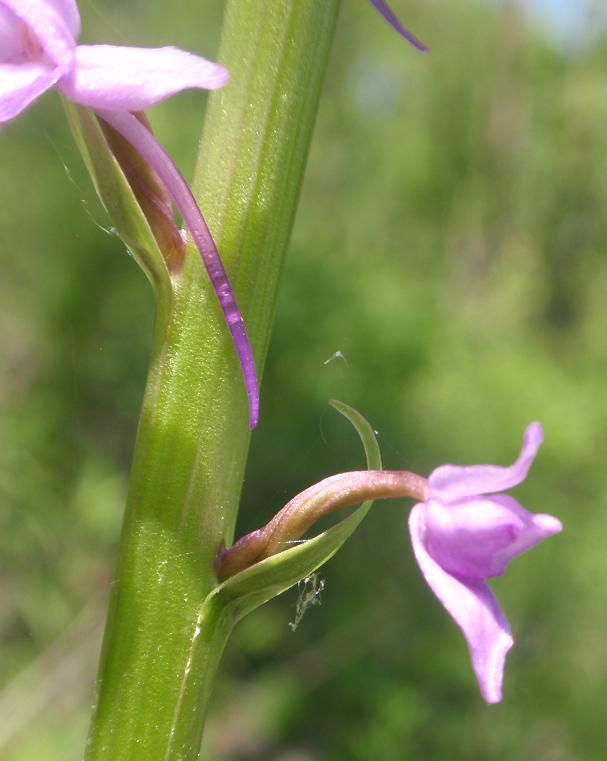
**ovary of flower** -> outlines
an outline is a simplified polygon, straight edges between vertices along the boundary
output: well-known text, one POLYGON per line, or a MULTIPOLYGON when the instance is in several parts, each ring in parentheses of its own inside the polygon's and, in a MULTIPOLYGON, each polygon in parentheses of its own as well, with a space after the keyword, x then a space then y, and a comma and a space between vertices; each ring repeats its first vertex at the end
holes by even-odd
POLYGON ((499 493, 520 483, 524 480, 543 440, 540 423, 532 423, 526 430, 521 454, 512 466, 506 468, 482 465, 466 467, 447 465, 434 470, 428 480, 428 494, 424 501, 415 505, 410 515, 409 526, 415 557, 427 583, 462 631, 469 647, 473 667, 483 696, 488 703, 501 701, 503 671, 506 654, 514 643, 507 619, 485 581, 492 577, 502 575, 510 560, 562 529, 560 521, 549 515, 529 513, 512 497, 499 493))
POLYGON ((186 88, 217 89, 228 83, 228 72, 219 65, 173 47, 150 49, 101 45, 77 46, 75 40, 80 30, 80 19, 75 0, 0 0, 0 123, 13 119, 43 93, 53 87, 73 102, 92 109, 124 137, 139 152, 158 175, 182 216, 203 260, 221 307, 241 364, 249 401, 250 426, 255 427, 258 416, 258 387, 252 351, 230 283, 208 228, 185 181, 171 160, 148 130, 130 112, 141 111, 186 88))

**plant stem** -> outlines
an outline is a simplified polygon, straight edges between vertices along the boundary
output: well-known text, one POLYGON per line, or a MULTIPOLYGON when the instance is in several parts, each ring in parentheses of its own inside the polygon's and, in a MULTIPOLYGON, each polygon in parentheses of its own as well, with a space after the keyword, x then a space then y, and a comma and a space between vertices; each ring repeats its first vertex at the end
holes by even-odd
MULTIPOLYGON (((87 749, 87 761, 189 761, 198 758, 206 708, 215 672, 233 621, 205 599, 216 584, 211 564, 222 539, 229 543, 234 528, 250 436, 247 424, 246 399, 236 356, 212 290, 196 252, 189 250, 181 273, 173 275, 170 303, 159 308, 149 375, 137 437, 128 500, 101 661, 95 709, 87 749)), ((210 96, 194 189, 231 279, 247 326, 260 376, 267 351, 280 274, 298 198, 322 82, 340 0, 227 0, 219 59, 232 74, 229 87, 210 96)))

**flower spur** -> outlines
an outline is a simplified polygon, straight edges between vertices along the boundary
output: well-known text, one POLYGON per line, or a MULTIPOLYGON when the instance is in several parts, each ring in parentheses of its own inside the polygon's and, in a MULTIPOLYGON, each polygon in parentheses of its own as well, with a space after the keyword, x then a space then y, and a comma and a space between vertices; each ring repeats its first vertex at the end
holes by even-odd
POLYGON ((400 22, 386 0, 369 0, 375 8, 395 31, 409 43, 419 51, 423 53, 427 52, 428 48, 407 29, 400 22))

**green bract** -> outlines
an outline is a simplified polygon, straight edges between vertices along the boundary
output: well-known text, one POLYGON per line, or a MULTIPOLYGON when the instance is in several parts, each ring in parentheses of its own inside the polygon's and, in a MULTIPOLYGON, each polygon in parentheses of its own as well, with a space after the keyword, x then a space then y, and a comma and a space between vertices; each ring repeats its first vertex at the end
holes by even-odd
MULTIPOLYGON (((372 505, 372 501, 367 501, 341 521, 316 537, 294 546, 268 558, 226 580, 209 595, 204 605, 213 608, 223 610, 233 623, 263 603, 285 591, 312 573, 331 558, 358 527, 372 505)), ((362 415, 344 403, 333 400, 332 405, 351 422, 358 432, 365 450, 369 470, 382 470, 379 448, 372 428, 362 415)))

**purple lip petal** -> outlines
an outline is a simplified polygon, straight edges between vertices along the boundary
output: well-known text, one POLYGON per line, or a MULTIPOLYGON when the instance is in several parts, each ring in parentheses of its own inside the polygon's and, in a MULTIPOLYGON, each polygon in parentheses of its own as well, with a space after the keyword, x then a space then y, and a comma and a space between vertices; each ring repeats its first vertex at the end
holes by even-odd
POLYGON ((480 465, 463 467, 450 465, 445 465, 435 469, 428 479, 432 496, 437 499, 444 502, 452 502, 459 499, 471 496, 496 493, 513 487, 521 483, 525 478, 543 440, 543 433, 540 423, 531 423, 526 430, 522 450, 516 462, 511 467, 503 467, 487 465, 480 465))
POLYGON ((233 340, 242 369, 249 403, 250 429, 255 428, 258 422, 259 404, 258 384, 253 355, 242 317, 239 310, 228 278, 211 235, 192 194, 187 184, 171 160, 149 131, 131 113, 99 110, 98 115, 107 122, 129 142, 136 149, 155 171, 167 189, 183 219, 198 249, 216 294, 233 340))
POLYGON ((501 494, 490 496, 478 496, 447 505, 431 498, 425 504, 426 547, 428 551, 444 570, 460 577, 482 580, 502 575, 511 560, 561 530, 562 526, 558 520, 549 516, 531 514, 509 495, 501 494))
POLYGON ((70 75, 63 78, 59 85, 60 91, 72 101, 96 110, 100 109, 116 111, 144 111, 180 91, 191 88, 216 89, 225 85, 229 78, 225 68, 201 57, 173 47, 151 49, 102 45, 78 46, 75 53, 75 65, 70 75))
POLYGON ((469 467, 443 466, 435 470, 428 479, 429 493, 424 502, 416 505, 411 514, 409 524, 414 553, 421 571, 432 590, 463 632, 471 654, 472 664, 484 698, 490 703, 499 702, 505 657, 513 642, 508 622, 486 583, 489 578, 502 575, 511 560, 551 536, 563 530, 560 521, 552 516, 530 513, 509 495, 494 493, 521 483, 525 478, 543 440, 543 432, 539 423, 532 423, 526 430, 520 456, 512 466, 506 468, 486 465, 469 467))
POLYGON ((385 0, 369 0, 376 9, 393 28, 399 34, 408 42, 418 50, 423 53, 428 52, 428 48, 402 25, 388 4, 385 0))
POLYGON ((502 695, 503 670, 507 653, 513 645, 513 639, 508 622, 494 596, 485 583, 452 575, 443 569, 429 553, 426 546, 427 538, 424 504, 418 504, 412 510, 409 521, 409 527, 414 553, 422 574, 433 592, 464 634, 470 652, 472 664, 483 697, 489 703, 500 702, 502 695))

